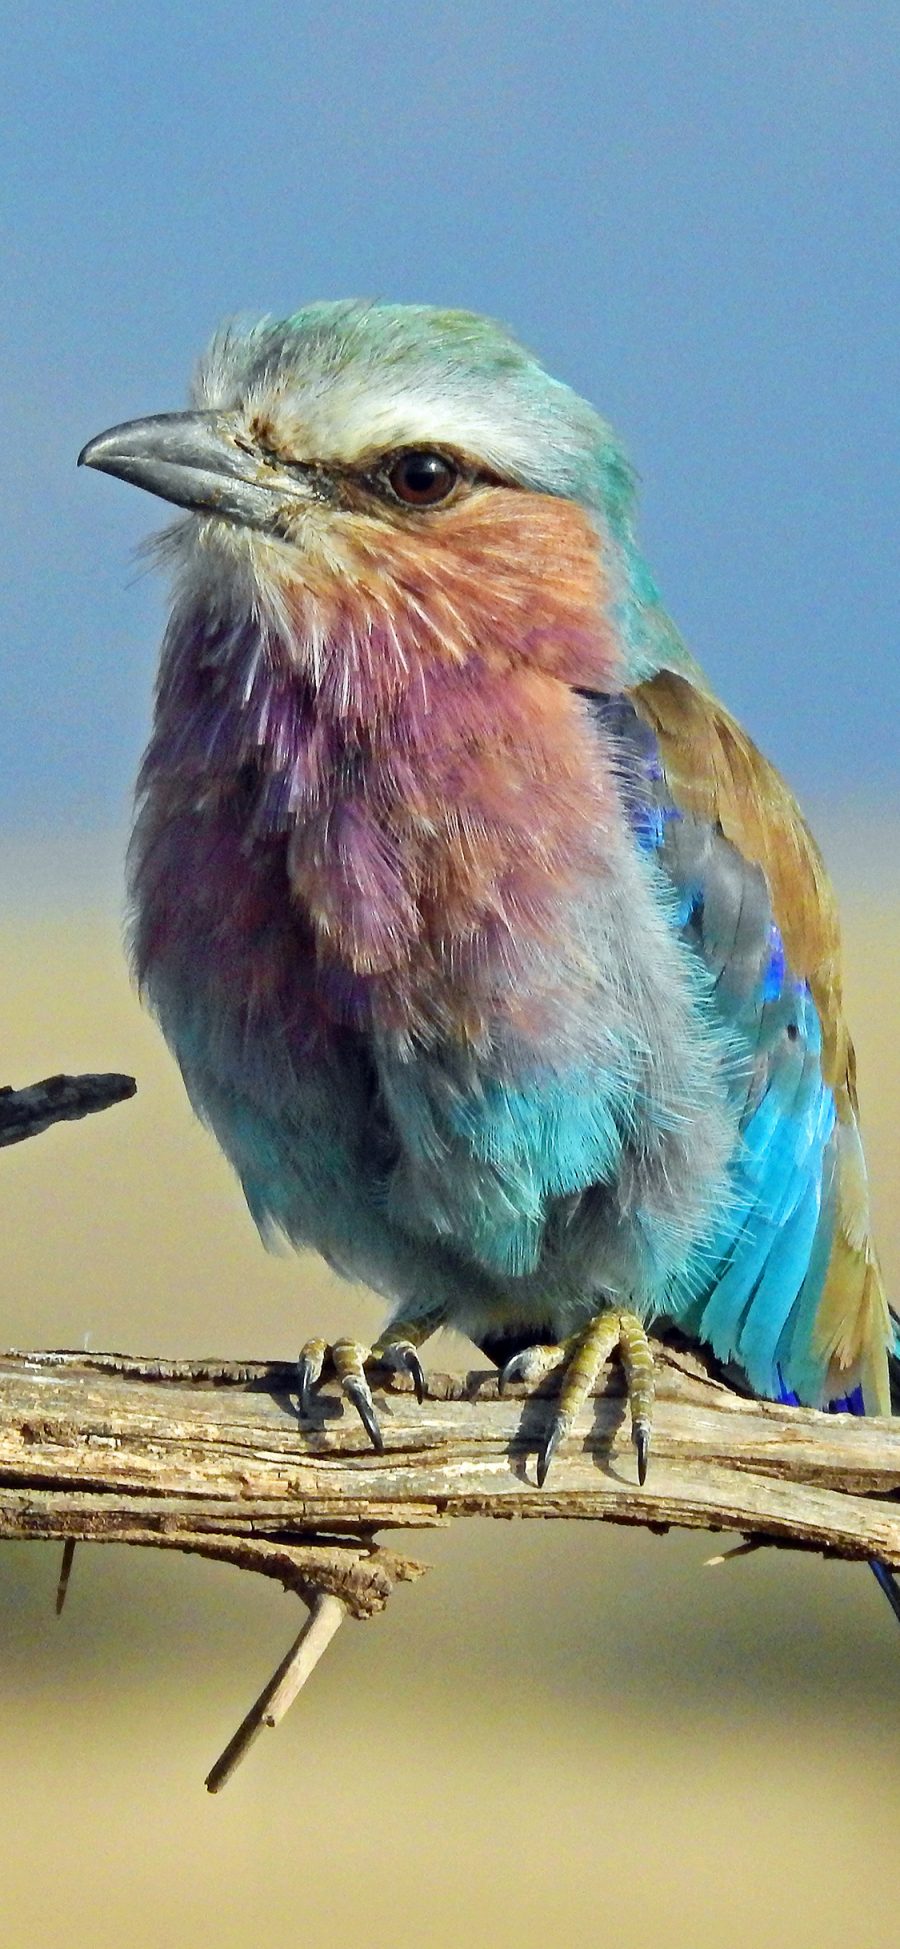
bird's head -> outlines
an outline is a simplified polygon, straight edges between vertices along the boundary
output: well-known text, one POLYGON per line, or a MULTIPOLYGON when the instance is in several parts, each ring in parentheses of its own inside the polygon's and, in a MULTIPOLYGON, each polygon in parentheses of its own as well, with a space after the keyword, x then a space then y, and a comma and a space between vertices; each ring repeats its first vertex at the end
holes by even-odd
MULTIPOLYGON (((213 340, 196 377, 190 410, 125 422, 87 443, 80 462, 123 478, 191 511, 170 538, 186 583, 222 598, 222 580, 265 620, 287 628, 315 665, 335 629, 431 637, 430 647, 457 659, 475 645, 531 642, 546 668, 550 638, 574 640, 596 619, 611 659, 610 610, 618 614, 626 662, 639 675, 641 620, 656 591, 636 587, 631 526, 631 473, 609 428, 572 390, 555 380, 501 327, 472 314, 421 307, 342 302, 311 305, 285 321, 226 328, 213 340)), ((558 671, 573 681, 598 681, 604 670, 573 667, 558 671)))

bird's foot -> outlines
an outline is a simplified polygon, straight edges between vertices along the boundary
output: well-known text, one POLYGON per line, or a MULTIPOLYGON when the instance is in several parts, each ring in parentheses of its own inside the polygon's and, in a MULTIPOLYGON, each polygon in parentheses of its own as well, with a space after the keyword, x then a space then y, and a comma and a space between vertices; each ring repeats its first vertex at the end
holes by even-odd
POLYGON ((633 1312, 607 1309, 596 1316, 588 1325, 559 1345, 535 1345, 514 1356, 501 1371, 500 1392, 512 1380, 535 1384, 558 1366, 564 1367, 558 1404, 538 1454, 537 1471, 538 1486, 544 1485, 553 1455, 566 1436, 594 1386, 601 1367, 615 1349, 620 1352, 625 1372, 639 1483, 643 1486, 648 1468, 654 1397, 653 1357, 643 1323, 633 1312))
POLYGON ((298 1396, 301 1415, 305 1417, 310 1413, 312 1391, 320 1379, 328 1363, 339 1382, 342 1394, 356 1410, 376 1451, 384 1452, 384 1440, 366 1372, 367 1365, 387 1366, 411 1376, 417 1400, 421 1405, 426 1391, 425 1373, 409 1328, 401 1327, 380 1338, 371 1348, 344 1337, 330 1345, 322 1339, 310 1339, 302 1348, 298 1363, 298 1396))

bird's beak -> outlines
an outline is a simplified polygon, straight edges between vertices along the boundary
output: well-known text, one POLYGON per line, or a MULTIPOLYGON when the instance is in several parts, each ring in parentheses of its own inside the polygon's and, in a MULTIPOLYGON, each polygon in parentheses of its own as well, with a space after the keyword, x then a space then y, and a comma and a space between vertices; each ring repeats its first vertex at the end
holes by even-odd
POLYGON ((88 442, 78 457, 78 464, 106 471, 189 510, 210 512, 228 520, 260 529, 275 530, 311 500, 311 480, 301 467, 283 468, 239 442, 227 416, 215 411, 191 411, 150 416, 117 425, 88 442))

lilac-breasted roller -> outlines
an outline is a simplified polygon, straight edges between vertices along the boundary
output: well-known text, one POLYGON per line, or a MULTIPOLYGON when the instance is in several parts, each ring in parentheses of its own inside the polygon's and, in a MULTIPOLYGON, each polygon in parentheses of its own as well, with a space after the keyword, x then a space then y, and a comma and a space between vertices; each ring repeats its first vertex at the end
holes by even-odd
POLYGON ((179 1063, 192 1101, 235 1167, 260 1230, 308 1247, 389 1299, 389 1322, 374 1348, 309 1339, 299 1361, 302 1409, 329 1358, 377 1446, 382 1439, 365 1368, 373 1354, 423 1379, 417 1347, 442 1322, 461 1328, 512 1376, 563 1368, 559 1399, 538 1459, 540 1481, 612 1348, 624 1357, 641 1480, 647 1465, 654 1385, 645 1323, 674 1322, 762 1397, 888 1414, 897 1338, 871 1241, 851 1046, 843 1016, 837 915, 821 857, 787 786, 713 694, 664 611, 633 534, 633 477, 610 428, 497 325, 466 313, 346 301, 217 335, 198 372, 191 410, 129 422, 95 438, 80 457, 189 511, 163 540, 175 585, 130 856, 134 966, 179 1063))

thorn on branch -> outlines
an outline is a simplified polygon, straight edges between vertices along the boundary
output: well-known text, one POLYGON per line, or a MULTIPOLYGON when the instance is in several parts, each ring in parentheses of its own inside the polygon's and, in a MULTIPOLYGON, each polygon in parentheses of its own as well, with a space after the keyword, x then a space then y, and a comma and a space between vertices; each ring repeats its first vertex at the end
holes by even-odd
POLYGON ((57 1617, 61 1616, 66 1599, 76 1546, 76 1539, 69 1537, 64 1544, 55 1603, 55 1609, 57 1617))
POLYGON ((75 1076, 57 1075, 18 1090, 5 1086, 0 1087, 0 1148, 36 1136, 58 1121, 76 1120, 133 1097, 137 1088, 135 1078, 117 1073, 75 1076))

